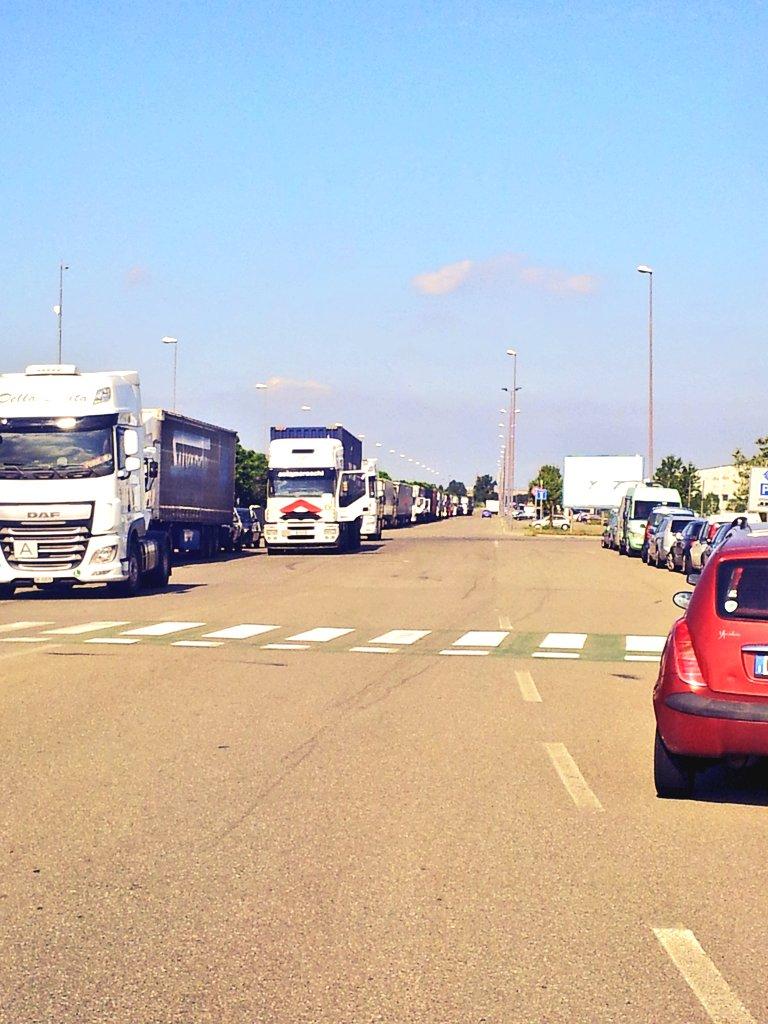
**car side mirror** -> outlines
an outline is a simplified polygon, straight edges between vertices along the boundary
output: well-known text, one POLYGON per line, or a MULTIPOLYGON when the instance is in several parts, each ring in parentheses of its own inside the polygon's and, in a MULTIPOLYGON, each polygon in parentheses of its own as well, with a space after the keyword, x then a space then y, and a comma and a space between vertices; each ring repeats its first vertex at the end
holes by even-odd
POLYGON ((678 607, 684 610, 688 609, 692 596, 692 592, 687 591, 685 592, 679 592, 673 595, 673 603, 678 607))
POLYGON ((701 573, 697 572, 687 574, 686 580, 689 585, 694 586, 698 583, 701 577, 701 573))

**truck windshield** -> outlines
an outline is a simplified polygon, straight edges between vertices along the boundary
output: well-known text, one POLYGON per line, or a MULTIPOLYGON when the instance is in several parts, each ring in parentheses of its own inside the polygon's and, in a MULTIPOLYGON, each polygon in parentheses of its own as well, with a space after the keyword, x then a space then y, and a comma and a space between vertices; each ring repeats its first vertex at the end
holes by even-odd
POLYGON ((335 490, 335 471, 330 469, 306 470, 273 469, 269 471, 269 490, 270 496, 284 497, 293 496, 320 496, 324 494, 333 494, 335 490))
POLYGON ((0 479, 105 476, 114 473, 114 432, 111 417, 84 417, 43 420, 0 420, 0 479))

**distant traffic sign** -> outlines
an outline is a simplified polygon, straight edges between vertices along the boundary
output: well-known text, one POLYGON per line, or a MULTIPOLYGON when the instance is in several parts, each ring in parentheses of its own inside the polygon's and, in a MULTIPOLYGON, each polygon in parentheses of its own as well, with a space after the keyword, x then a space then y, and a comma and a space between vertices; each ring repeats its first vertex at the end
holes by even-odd
POLYGON ((536 500, 544 501, 548 499, 549 493, 547 489, 543 488, 534 488, 534 496, 536 500))

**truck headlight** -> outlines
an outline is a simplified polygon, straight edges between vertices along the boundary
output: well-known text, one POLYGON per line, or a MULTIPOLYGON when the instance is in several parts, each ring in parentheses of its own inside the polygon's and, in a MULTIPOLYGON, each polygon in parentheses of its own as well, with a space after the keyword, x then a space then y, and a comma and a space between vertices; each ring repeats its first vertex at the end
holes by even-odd
POLYGON ((107 545, 97 549, 92 555, 90 561, 93 563, 105 563, 113 561, 117 555, 118 548, 116 544, 107 545))

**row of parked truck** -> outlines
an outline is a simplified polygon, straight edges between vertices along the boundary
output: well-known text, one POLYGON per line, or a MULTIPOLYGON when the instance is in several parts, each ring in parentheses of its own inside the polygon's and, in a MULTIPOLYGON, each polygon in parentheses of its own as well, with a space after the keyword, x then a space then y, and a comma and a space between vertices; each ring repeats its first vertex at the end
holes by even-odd
MULTIPOLYGON (((105 583, 120 594, 133 595, 146 585, 161 588, 168 584, 175 553, 193 552, 206 559, 233 542, 236 432, 172 412, 142 408, 139 378, 135 371, 81 373, 72 365, 29 366, 24 373, 0 374, 0 597, 9 598, 19 586, 64 587, 87 583, 105 583)), ((361 538, 379 538, 383 529, 472 512, 469 502, 443 490, 379 479, 376 460, 363 458, 362 441, 340 425, 328 427, 272 427, 268 460, 268 487, 262 532, 270 555, 302 548, 344 551, 359 547, 361 538)))

